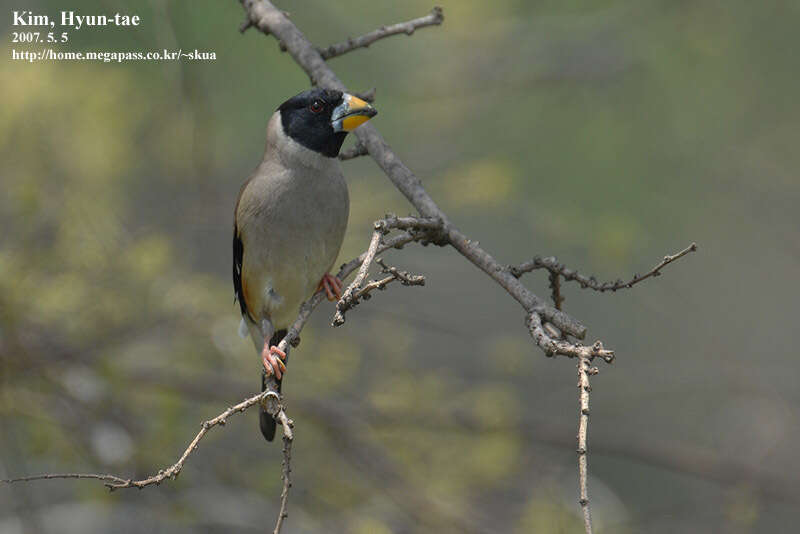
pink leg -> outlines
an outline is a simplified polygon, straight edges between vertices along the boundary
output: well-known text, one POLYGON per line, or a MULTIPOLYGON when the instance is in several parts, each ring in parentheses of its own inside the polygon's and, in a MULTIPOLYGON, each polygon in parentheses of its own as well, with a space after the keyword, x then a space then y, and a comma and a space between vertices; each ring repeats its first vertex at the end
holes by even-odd
POLYGON ((265 342, 262 354, 262 361, 268 376, 274 374, 279 381, 286 372, 286 367, 282 360, 286 359, 286 353, 282 351, 276 346, 269 346, 269 342, 265 342))
POLYGON ((330 301, 335 301, 341 299, 343 286, 339 279, 329 273, 326 273, 321 280, 317 290, 324 288, 326 293, 327 299, 330 301))

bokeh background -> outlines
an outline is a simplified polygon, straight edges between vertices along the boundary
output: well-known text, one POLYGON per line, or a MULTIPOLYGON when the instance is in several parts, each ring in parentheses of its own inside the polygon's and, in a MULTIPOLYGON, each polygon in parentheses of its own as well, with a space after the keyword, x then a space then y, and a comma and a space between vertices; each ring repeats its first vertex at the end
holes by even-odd
MULTIPOLYGON (((445 25, 393 38, 330 62, 354 91, 377 87, 378 128, 460 228, 507 264, 546 254, 602 278, 629 277, 696 240, 700 250, 634 290, 600 295, 567 286, 565 307, 619 355, 593 379, 589 487, 597 533, 795 532, 800 493, 796 445, 800 432, 800 365, 795 343, 800 265, 800 154, 797 1, 443 1, 445 25)), ((105 472, 141 477, 173 462, 204 420, 259 390, 259 362, 249 341, 237 337, 238 314, 230 281, 232 211, 239 186, 261 157, 266 119, 281 101, 307 87, 308 79, 271 37, 237 31, 244 12, 235 1, 52 1, 3 2, 0 86, 0 473, 2 478, 42 472, 105 472), (72 32, 63 50, 142 51, 181 48, 216 52, 216 62, 11 62, 10 33, 12 8, 56 17, 63 8, 86 14, 122 12, 142 16, 137 29, 89 28, 72 32)), ((428 276, 425 288, 391 288, 349 314, 345 327, 331 329, 332 306, 319 307, 293 356, 283 390, 297 427, 287 533, 580 532, 575 443, 578 410, 574 361, 545 358, 528 337, 519 305, 452 250, 411 246, 385 256, 390 263, 428 276)), ((175 483, 109 494, 97 481, 51 481, 0 487, 0 534, 135 532, 264 532, 274 524, 280 488, 280 444, 263 442, 253 410, 209 434, 175 483)), ((430 2, 341 1, 280 3, 313 42, 323 45, 429 12, 430 2)), ((344 163, 353 202, 343 261, 365 249, 372 221, 387 212, 409 213, 411 208, 369 158, 344 163)), ((546 276, 534 272, 524 283, 546 295, 546 276)))

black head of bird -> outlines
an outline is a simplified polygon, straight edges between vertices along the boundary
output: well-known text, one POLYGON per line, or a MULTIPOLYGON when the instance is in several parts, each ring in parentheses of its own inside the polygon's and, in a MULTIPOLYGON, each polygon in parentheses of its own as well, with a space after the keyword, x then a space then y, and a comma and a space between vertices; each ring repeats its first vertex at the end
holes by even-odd
POLYGON ((285 134, 303 146, 328 157, 336 157, 347 134, 377 114, 376 110, 367 102, 353 95, 336 90, 315 88, 303 92, 284 102, 278 109, 285 134))
MULTIPOLYGON (((297 94, 279 106, 268 121, 265 149, 262 161, 241 188, 235 210, 233 246, 233 283, 242 314, 242 333, 250 336, 263 364, 262 389, 268 387, 268 378, 273 375, 279 392, 289 348, 281 349, 279 344, 297 316, 300 305, 321 288, 331 301, 341 298, 342 282, 330 273, 344 239, 349 211, 349 194, 337 156, 347 134, 377 114, 376 110, 362 99, 340 91, 316 88, 297 94)), ((276 422, 263 406, 259 417, 262 434, 270 441, 274 438, 276 422)))

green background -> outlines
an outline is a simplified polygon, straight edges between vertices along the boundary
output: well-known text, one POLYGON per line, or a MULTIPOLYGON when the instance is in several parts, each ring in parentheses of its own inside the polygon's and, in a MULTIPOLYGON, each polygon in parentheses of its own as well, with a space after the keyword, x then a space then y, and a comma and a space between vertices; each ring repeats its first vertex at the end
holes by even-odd
MULTIPOLYGON (((792 532, 800 495, 796 445, 800 432, 799 366, 795 338, 800 268, 798 2, 794 1, 443 1, 445 25, 391 38, 329 62, 351 90, 377 89, 375 125, 459 227, 505 264, 547 254, 598 278, 627 278, 696 240, 699 250, 633 290, 601 295, 567 286, 565 309, 590 327, 589 338, 617 350, 617 362, 594 377, 589 435, 590 494, 597 533, 792 532)), ((277 104, 308 86, 308 78, 269 36, 236 31, 245 16, 238 1, 76 1, 3 2, 0 135, 0 476, 49 472, 103 472, 142 477, 174 462, 203 421, 258 390, 260 364, 250 342, 237 337, 238 315, 230 281, 232 209, 240 185, 262 156, 265 123, 277 104), (10 40, 12 8, 58 17, 58 12, 140 14, 140 27, 73 29, 63 51, 214 51, 216 62, 12 62, 10 49, 39 50, 10 40)), ((436 532, 580 532, 575 445, 578 411, 574 360, 545 358, 526 333, 522 311, 509 296, 451 249, 411 247, 385 255, 389 263, 427 276, 425 288, 390 288, 350 313, 342 329, 328 328, 334 308, 326 303, 317 310, 293 356, 283 390, 297 429, 287 532, 409 533, 436 532)), ((186 532, 264 532, 274 524, 280 489, 280 444, 262 441, 254 409, 206 437, 176 483, 109 494, 97 481, 52 481, 0 487, 0 533, 186 532)), ((393 3, 358 1, 281 3, 302 31, 320 46, 427 13, 433 5, 415 0, 393 3)), ((346 261, 367 247, 372 221, 389 211, 405 215, 412 209, 368 157, 343 163, 351 191, 351 219, 341 259, 346 261)), ((548 293, 546 276, 535 272, 523 281, 544 297, 548 293)))

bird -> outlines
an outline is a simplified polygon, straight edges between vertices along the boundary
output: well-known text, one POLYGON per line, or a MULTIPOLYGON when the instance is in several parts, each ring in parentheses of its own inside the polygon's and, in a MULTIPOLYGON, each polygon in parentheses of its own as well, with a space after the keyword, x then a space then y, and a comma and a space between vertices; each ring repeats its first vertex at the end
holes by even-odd
MULTIPOLYGON (((332 89, 312 88, 290 98, 278 107, 267 122, 265 150, 262 161, 241 186, 234 211, 233 262, 233 285, 241 313, 240 333, 244 338, 249 335, 262 361, 262 392, 266 389, 268 377, 274 374, 279 392, 286 369, 287 354, 277 346, 297 316, 301 304, 321 289, 331 301, 341 299, 342 283, 329 272, 339 253, 345 234, 349 213, 349 193, 337 156, 348 133, 375 116, 377 112, 373 106, 355 95, 332 89)), ((274 439, 276 422, 262 406, 260 413, 260 429, 267 442, 274 439)))

